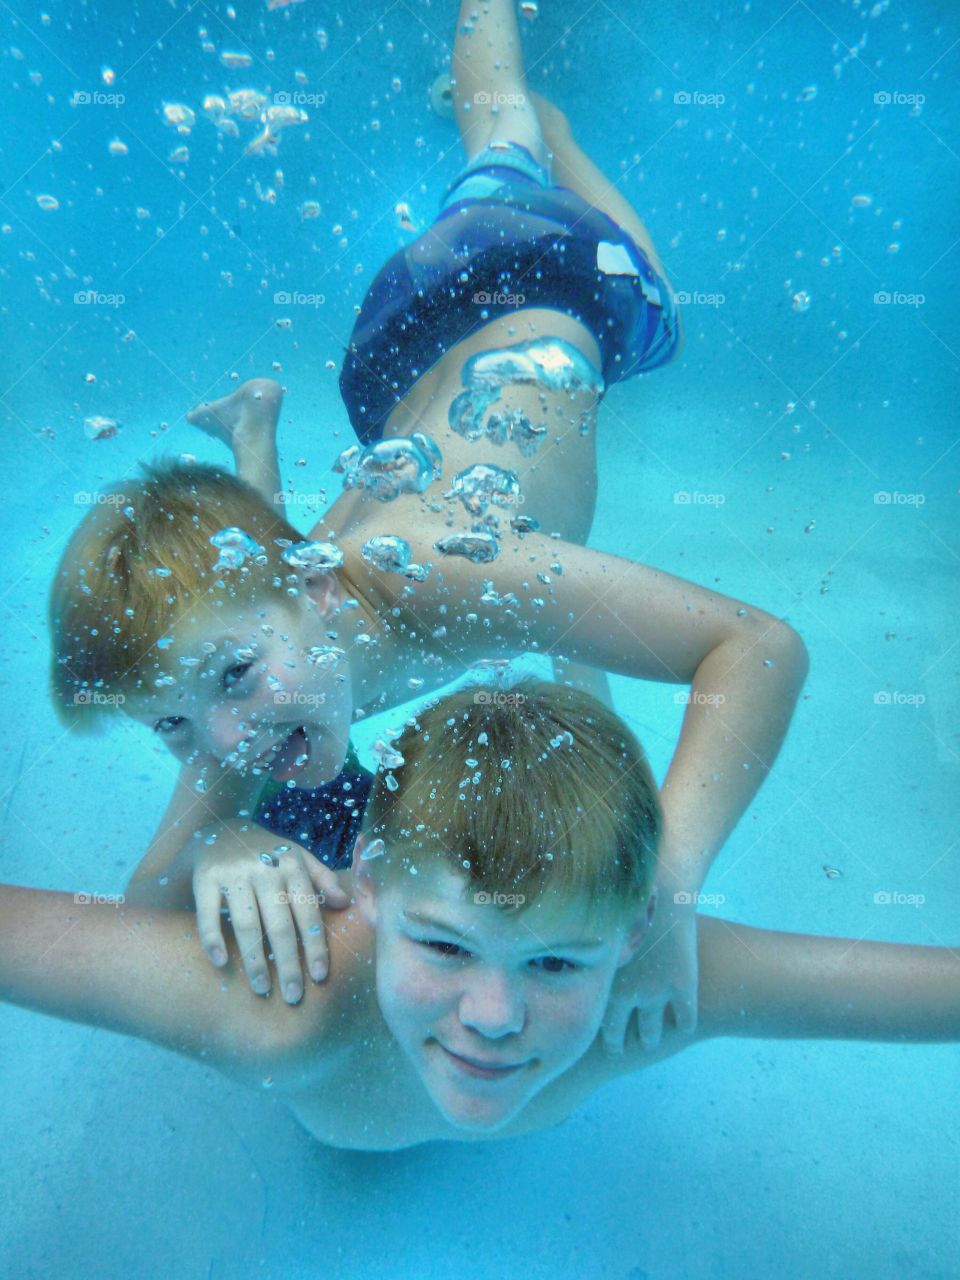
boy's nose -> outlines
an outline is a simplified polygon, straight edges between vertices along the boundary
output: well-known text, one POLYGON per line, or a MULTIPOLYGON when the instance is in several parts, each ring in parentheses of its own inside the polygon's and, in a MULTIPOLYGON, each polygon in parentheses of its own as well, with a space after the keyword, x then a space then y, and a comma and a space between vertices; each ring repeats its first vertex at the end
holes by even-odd
POLYGON ((524 1002, 512 988, 505 974, 489 973, 475 976, 461 997, 459 1015, 462 1024, 489 1038, 495 1038, 522 1031, 525 1023, 526 1013, 524 1002))
MULTIPOLYGON (((255 741, 264 735, 253 721, 252 717, 242 720, 218 710, 210 716, 205 727, 206 746, 209 753, 223 760, 230 758, 234 763, 257 754, 257 746, 255 741)), ((265 747, 271 744, 264 742, 265 747)))

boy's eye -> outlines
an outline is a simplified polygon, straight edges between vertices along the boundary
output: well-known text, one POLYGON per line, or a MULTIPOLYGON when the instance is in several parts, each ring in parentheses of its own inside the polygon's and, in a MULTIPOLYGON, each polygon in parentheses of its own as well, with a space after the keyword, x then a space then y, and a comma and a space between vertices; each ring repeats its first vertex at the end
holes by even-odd
MULTIPOLYGON (((560 976, 578 971, 582 966, 558 956, 549 955, 535 959, 530 963, 535 966, 543 966, 542 971, 552 976, 556 975, 560 976)), ((461 958, 466 956, 470 953, 458 944, 437 940, 420 940, 421 945, 445 957, 452 958, 461 958)))
POLYGON ((181 716, 168 716, 157 721, 154 726, 154 731, 161 734, 171 733, 181 727, 185 722, 185 717, 181 716))
POLYGON ((227 690, 234 688, 253 664, 250 662, 241 662, 227 669, 224 674, 223 679, 224 686, 227 690))
POLYGON ((421 944, 429 949, 437 951, 440 954, 451 957, 467 954, 464 949, 456 944, 443 941, 433 940, 423 940, 421 944))
POLYGON ((553 965, 558 967, 553 968, 545 967, 544 972, 554 975, 558 975, 577 971, 580 966, 563 958, 558 956, 551 955, 549 956, 541 957, 533 963, 543 962, 544 966, 549 966, 553 965))

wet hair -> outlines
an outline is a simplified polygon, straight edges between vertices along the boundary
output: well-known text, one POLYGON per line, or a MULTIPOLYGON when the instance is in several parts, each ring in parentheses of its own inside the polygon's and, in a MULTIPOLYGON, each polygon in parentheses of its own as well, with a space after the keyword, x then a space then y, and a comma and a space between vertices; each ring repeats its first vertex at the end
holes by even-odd
POLYGON ((368 841, 383 839, 385 851, 369 861, 372 872, 386 884, 437 858, 468 879, 470 892, 490 894, 489 900, 509 911, 527 911, 547 885, 564 896, 582 896, 597 906, 608 905, 619 911, 642 906, 649 893, 662 823, 658 789, 640 742, 616 714, 588 693, 563 685, 528 677, 504 687, 466 687, 427 705, 392 744, 404 762, 392 770, 386 757, 366 808, 362 830, 368 841))
POLYGON ((271 597, 287 601, 285 577, 292 572, 282 561, 276 539, 298 542, 302 537, 254 489, 225 470, 206 464, 165 461, 141 466, 144 474, 101 494, 72 537, 56 570, 49 601, 51 644, 51 693, 59 719, 70 728, 85 727, 135 689, 152 689, 157 662, 157 644, 191 608, 214 607, 223 600, 271 597), (247 556, 241 569, 215 570, 219 552, 209 539, 221 530, 239 527, 264 549, 261 557, 247 556))

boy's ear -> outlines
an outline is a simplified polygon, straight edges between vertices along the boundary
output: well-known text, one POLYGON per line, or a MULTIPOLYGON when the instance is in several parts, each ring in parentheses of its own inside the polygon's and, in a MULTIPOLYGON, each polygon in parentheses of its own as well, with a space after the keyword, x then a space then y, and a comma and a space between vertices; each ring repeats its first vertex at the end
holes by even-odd
POLYGON ((631 961, 640 949, 653 921, 656 910, 658 890, 654 889, 651 893, 642 911, 631 923, 625 936, 622 950, 618 962, 618 967, 631 961))
POLYGON ((315 604, 324 618, 328 617, 342 606, 344 595, 339 580, 335 573, 308 573, 303 581, 303 594, 315 604))
POLYGON ((376 928, 377 916, 377 886, 368 863, 362 860, 362 851, 369 842, 369 837, 361 834, 356 840, 353 853, 352 872, 353 897, 366 923, 372 928, 376 928))

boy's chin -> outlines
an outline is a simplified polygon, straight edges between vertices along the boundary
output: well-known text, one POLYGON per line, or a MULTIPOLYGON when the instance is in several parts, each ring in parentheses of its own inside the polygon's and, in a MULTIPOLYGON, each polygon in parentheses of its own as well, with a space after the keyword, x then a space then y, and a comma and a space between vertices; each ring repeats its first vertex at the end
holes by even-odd
POLYGON ((321 733, 308 724, 305 728, 309 744, 309 758, 298 775, 293 780, 297 787, 315 789, 334 780, 342 770, 346 759, 347 751, 346 745, 326 733, 321 733))

